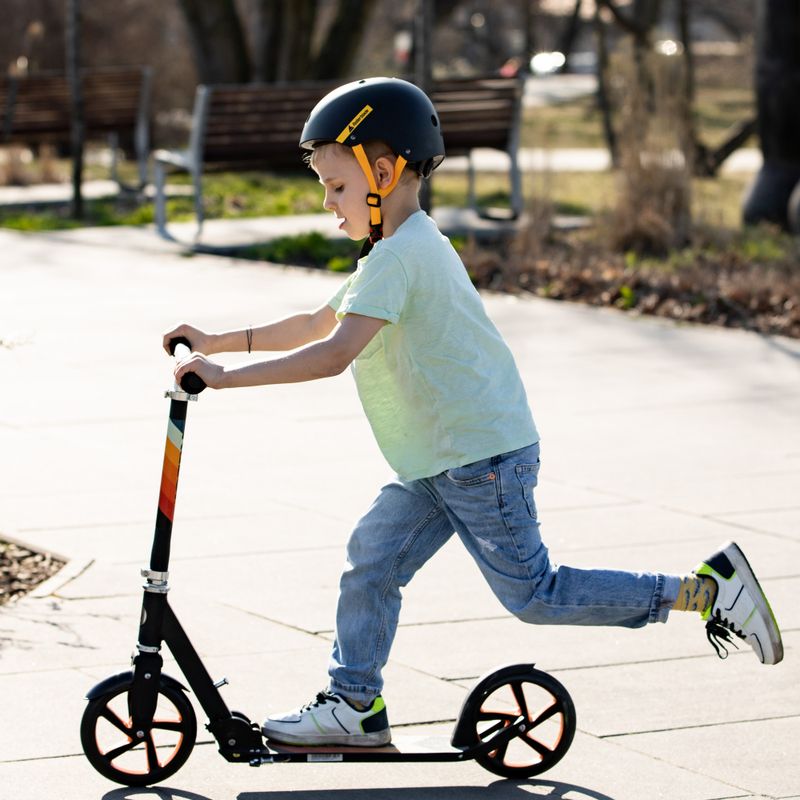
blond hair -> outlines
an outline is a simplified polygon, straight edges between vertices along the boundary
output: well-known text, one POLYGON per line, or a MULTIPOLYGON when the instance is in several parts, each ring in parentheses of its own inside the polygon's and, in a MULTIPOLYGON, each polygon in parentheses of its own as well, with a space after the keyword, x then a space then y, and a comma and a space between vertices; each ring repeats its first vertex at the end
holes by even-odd
MULTIPOLYGON (((335 152, 346 154, 355 159, 355 155, 351 147, 337 142, 327 142, 315 147, 310 153, 305 156, 305 162, 314 169, 319 157, 326 153, 335 152)), ((379 157, 388 157, 396 159, 397 157, 388 144, 381 140, 373 140, 364 143, 364 150, 372 166, 379 157)), ((414 169, 406 168, 400 178, 400 182, 418 181, 420 176, 414 169)))

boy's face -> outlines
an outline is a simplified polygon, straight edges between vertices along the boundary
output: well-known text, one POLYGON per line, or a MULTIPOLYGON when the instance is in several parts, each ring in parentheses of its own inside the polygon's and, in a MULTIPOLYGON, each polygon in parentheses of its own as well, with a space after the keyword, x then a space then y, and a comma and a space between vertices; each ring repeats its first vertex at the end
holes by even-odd
POLYGON ((355 157, 348 152, 337 147, 324 147, 317 153, 313 163, 313 167, 325 189, 323 207, 327 210, 333 211, 340 223, 339 229, 344 231, 351 240, 359 240, 365 238, 369 233, 370 214, 366 201, 369 185, 355 157))

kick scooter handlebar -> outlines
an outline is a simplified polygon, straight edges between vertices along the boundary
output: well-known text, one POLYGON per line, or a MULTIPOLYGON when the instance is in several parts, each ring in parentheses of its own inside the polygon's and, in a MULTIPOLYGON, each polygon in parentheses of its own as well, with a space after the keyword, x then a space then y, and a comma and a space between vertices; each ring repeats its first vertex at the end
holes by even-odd
MULTIPOLYGON (((189 372, 185 374, 181 380, 180 388, 188 394, 197 395, 205 389, 208 385, 197 374, 189 372)), ((180 360, 187 358, 192 352, 191 344, 187 338, 183 337, 177 337, 170 340, 169 345, 171 354, 177 359, 180 360)))

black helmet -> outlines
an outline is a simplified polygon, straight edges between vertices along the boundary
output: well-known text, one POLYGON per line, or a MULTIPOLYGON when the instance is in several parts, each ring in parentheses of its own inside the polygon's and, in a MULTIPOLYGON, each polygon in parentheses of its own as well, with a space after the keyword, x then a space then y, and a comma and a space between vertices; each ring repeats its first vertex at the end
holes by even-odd
POLYGON ((397 78, 378 77, 364 79, 346 84, 332 91, 316 104, 307 119, 300 138, 300 146, 311 151, 318 145, 335 141, 351 147, 374 140, 385 141, 395 154, 401 156, 416 171, 426 177, 444 160, 445 150, 438 115, 431 101, 423 91, 413 84, 397 78))

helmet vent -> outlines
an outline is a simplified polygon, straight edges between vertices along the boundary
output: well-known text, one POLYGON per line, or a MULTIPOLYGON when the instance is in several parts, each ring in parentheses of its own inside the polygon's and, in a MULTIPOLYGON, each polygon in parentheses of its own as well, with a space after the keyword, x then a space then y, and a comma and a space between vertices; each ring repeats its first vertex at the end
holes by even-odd
POLYGON ((434 127, 438 127, 438 120, 436 116, 435 115, 431 115, 431 121, 434 127))

